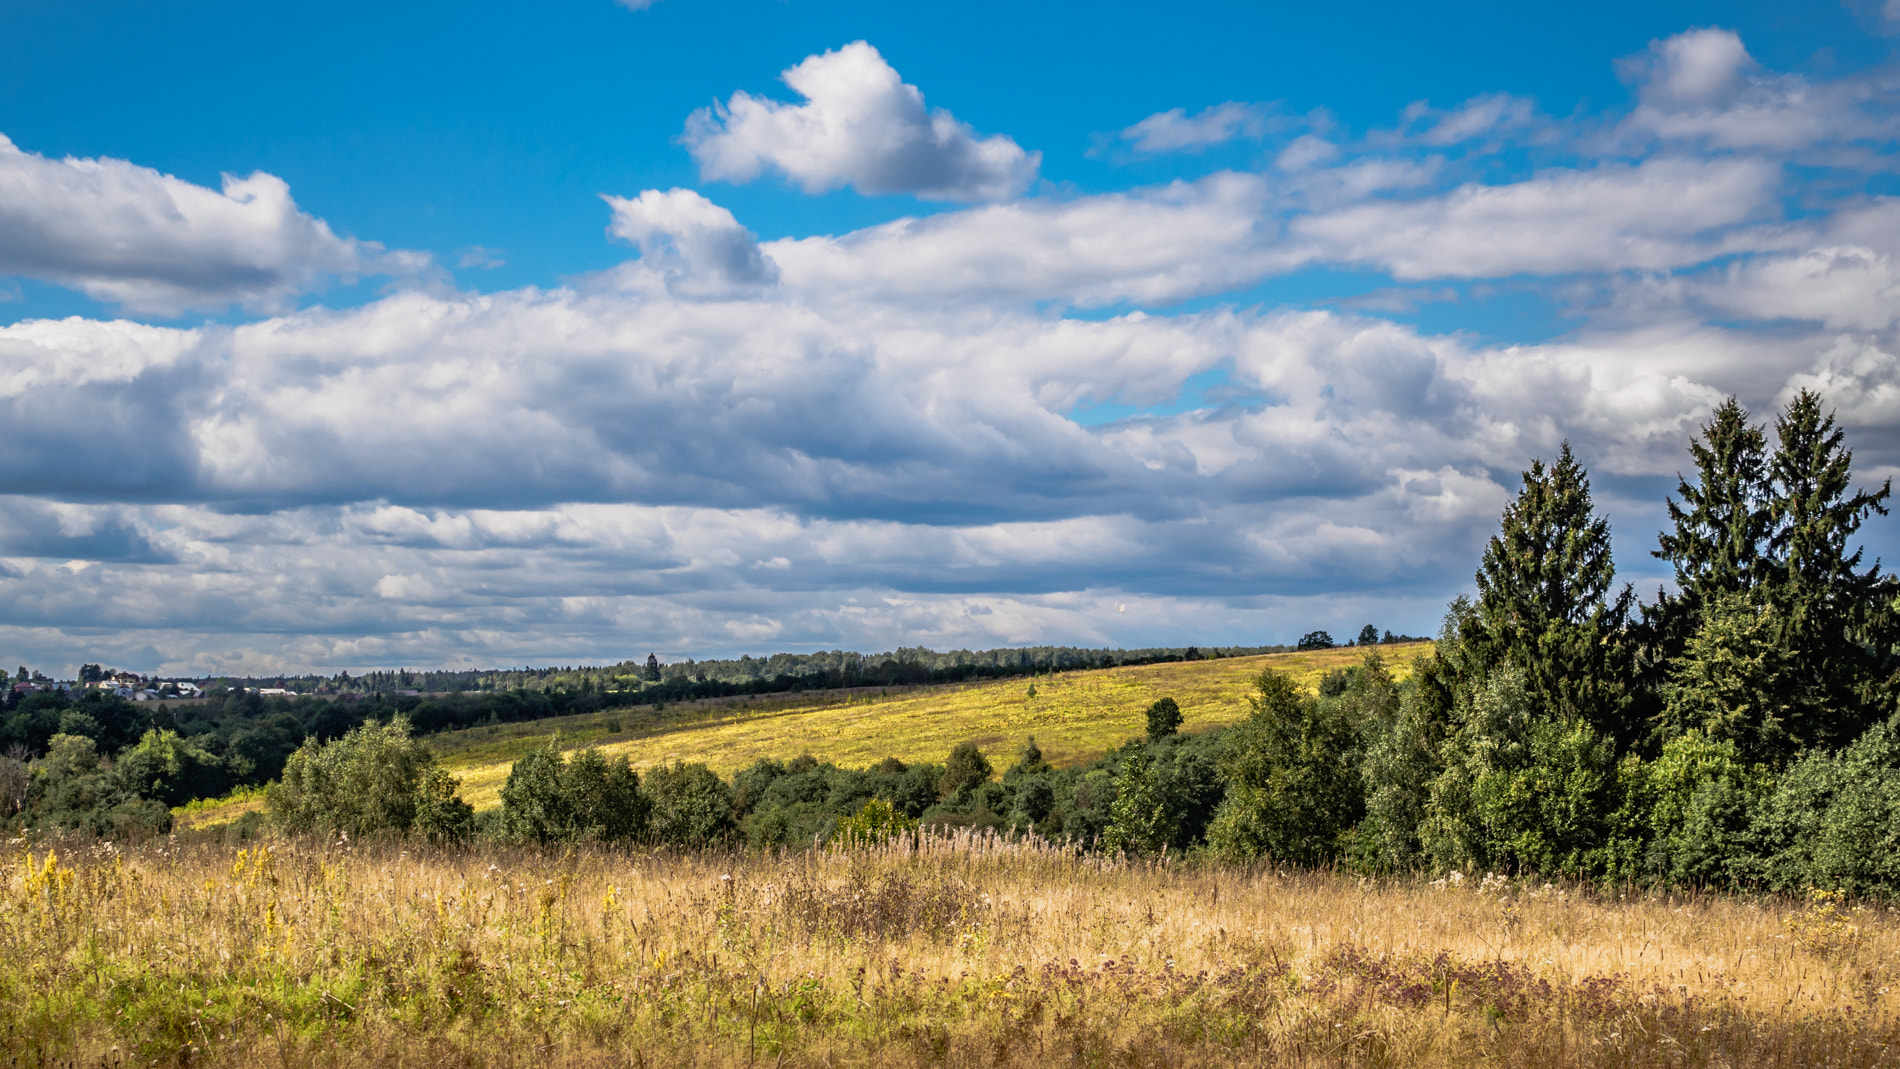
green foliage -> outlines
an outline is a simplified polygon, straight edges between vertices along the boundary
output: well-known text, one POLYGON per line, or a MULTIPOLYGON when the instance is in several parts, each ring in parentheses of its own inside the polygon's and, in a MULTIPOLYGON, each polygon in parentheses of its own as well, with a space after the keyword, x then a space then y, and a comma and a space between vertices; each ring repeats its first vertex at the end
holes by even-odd
POLYGON ((1733 396, 1725 400, 1689 447, 1698 474, 1695 482, 1679 479, 1676 499, 1665 500, 1673 530, 1659 535, 1659 548, 1652 555, 1673 563, 1680 602, 1694 609, 1717 595, 1747 593, 1766 577, 1768 541, 1772 530, 1765 435, 1733 396))
POLYGON ((994 769, 974 741, 966 741, 956 745, 951 751, 938 786, 939 793, 946 797, 961 797, 988 781, 994 769))
POLYGON ((1885 501, 1892 495, 1890 479, 1877 492, 1849 494, 1852 456, 1831 415, 1823 415, 1819 395, 1804 389, 1776 420, 1777 449, 1770 466, 1775 490, 1769 507, 1775 530, 1769 543, 1774 571, 1767 592, 1784 620, 1784 645, 1795 655, 1805 696, 1793 703, 1797 717, 1788 730, 1798 739, 1827 748, 1843 746, 1884 717, 1895 697, 1896 680, 1888 661, 1900 632, 1893 606, 1900 584, 1874 567, 1859 572, 1863 551, 1856 547, 1858 531, 1869 514, 1886 515, 1885 501))
POLYGON ((114 764, 112 775, 121 793, 153 799, 168 807, 181 805, 194 799, 216 797, 226 792, 232 785, 223 760, 207 752, 194 741, 183 738, 173 730, 148 730, 137 745, 121 752, 114 764))
POLYGON ((1748 822, 1772 783, 1766 772, 1743 765, 1734 739, 1712 739, 1695 730, 1669 739, 1653 762, 1632 756, 1625 759, 1618 774, 1623 802, 1612 820, 1617 841, 1609 875, 1653 885, 1733 886, 1748 877, 1752 869, 1752 838, 1748 822))
POLYGON ((1581 718, 1553 718, 1538 708, 1521 672, 1507 668, 1497 673, 1461 708, 1455 729, 1446 739, 1440 756, 1443 770, 1431 784, 1420 835, 1422 849, 1439 868, 1542 873, 1584 877, 1600 871, 1609 862, 1610 818, 1618 803, 1616 758, 1612 743, 1581 718))
POLYGON ((872 798, 855 814, 839 822, 831 840, 854 844, 878 844, 914 830, 919 826, 918 821, 908 816, 890 802, 879 798, 872 798))
POLYGON ((1364 716, 1361 731, 1364 749, 1359 771, 1366 801, 1366 817, 1354 834, 1354 861, 1360 868, 1405 871, 1424 863, 1419 831, 1426 814, 1431 784, 1443 770, 1442 752, 1449 716, 1430 683, 1434 666, 1422 664, 1414 673, 1415 684, 1402 690, 1388 685, 1364 716))
POLYGON ((427 841, 436 844, 460 842, 473 835, 475 825, 473 808, 456 794, 460 783, 440 767, 429 767, 417 788, 417 805, 413 831, 427 841))
POLYGON ((1335 644, 1330 634, 1323 630, 1317 630, 1305 634, 1299 639, 1295 649, 1302 651, 1320 650, 1333 648, 1335 644))
POLYGON ((732 794, 725 782, 703 764, 676 762, 672 767, 662 766, 651 769, 646 776, 645 794, 651 808, 649 818, 654 838, 664 844, 689 847, 702 847, 726 841, 735 831, 732 794))
POLYGON ((640 779, 625 756, 610 761, 591 746, 569 759, 560 754, 558 736, 541 749, 516 760, 502 789, 500 827, 505 837, 532 842, 618 841, 643 837, 648 831, 649 802, 641 793, 640 779))
POLYGON ((1140 857, 1157 853, 1169 844, 1175 835, 1174 821, 1162 791, 1152 758, 1144 749, 1134 748, 1124 758, 1102 845, 1106 852, 1140 857))
POLYGON ((1177 702, 1171 697, 1162 697, 1152 704, 1146 714, 1147 739, 1153 742, 1177 733, 1183 721, 1183 716, 1177 702))
POLYGON ((434 765, 434 756, 424 743, 411 737, 408 721, 399 718, 386 725, 364 725, 327 744, 308 740, 288 759, 281 779, 266 791, 266 810, 272 821, 285 830, 357 836, 409 832, 416 823, 425 778, 434 765))
POLYGON ((1003 779, 1005 783, 1012 783, 1016 780, 1026 776, 1045 776, 1053 770, 1051 765, 1044 759, 1042 751, 1036 742, 1034 736, 1029 736, 1020 750, 1018 760, 1004 774, 1003 779))
POLYGON ((1812 751, 1788 768, 1758 811, 1751 828, 1759 856, 1758 877, 1768 889, 1792 893, 1815 887, 1886 898, 1900 897, 1900 721, 1877 725, 1840 752, 1812 751))
POLYGON ((1741 593, 1719 592, 1704 600, 1701 623, 1688 640, 1661 692, 1663 707, 1653 735, 1666 741, 1693 732, 1733 745, 1743 760, 1785 760, 1801 744, 1789 727, 1806 719, 1794 708, 1799 696, 1794 658, 1781 642, 1783 620, 1777 608, 1753 604, 1741 593))
POLYGON ((1209 844, 1221 855, 1241 859, 1265 856, 1284 863, 1317 864, 1337 856, 1343 836, 1358 823, 1364 812, 1356 733, 1340 706, 1304 696, 1290 677, 1268 670, 1256 679, 1252 716, 1230 731, 1221 768, 1227 779, 1226 797, 1207 832, 1209 844))
POLYGON ((1588 476, 1565 442, 1555 463, 1547 469, 1540 459, 1523 475, 1522 489, 1502 515, 1499 533, 1490 538, 1477 575, 1478 597, 1458 636, 1474 661, 1475 672, 1462 681, 1470 688, 1481 687, 1483 678, 1506 667, 1516 670, 1535 707, 1552 718, 1581 718, 1620 743, 1636 734, 1636 726, 1628 721, 1628 650, 1622 634, 1635 594, 1627 587, 1612 599, 1614 572, 1608 521, 1594 513, 1588 476))

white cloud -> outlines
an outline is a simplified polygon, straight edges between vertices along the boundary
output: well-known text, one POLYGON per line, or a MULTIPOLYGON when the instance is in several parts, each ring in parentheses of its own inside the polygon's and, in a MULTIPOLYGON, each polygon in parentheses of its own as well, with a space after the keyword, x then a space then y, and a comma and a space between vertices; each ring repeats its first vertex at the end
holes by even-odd
POLYGON ((781 76, 807 102, 793 105, 737 91, 726 104, 696 111, 688 120, 684 138, 707 180, 749 182, 768 169, 776 170, 806 191, 816 193, 848 185, 865 194, 909 193, 936 200, 996 200, 1022 193, 1035 179, 1041 153, 1026 152, 1006 135, 980 136, 945 110, 926 110, 922 91, 904 82, 873 46, 861 41, 804 60, 781 76))
POLYGON ((1186 151, 1195 152, 1242 137, 1259 138, 1266 130, 1264 110, 1258 105, 1230 101, 1205 108, 1191 117, 1179 107, 1154 114, 1122 130, 1119 138, 1131 143, 1131 150, 1141 154, 1155 154, 1186 151))
POLYGON ((1368 139, 1375 145, 1397 145, 1409 143, 1435 147, 1447 147, 1477 140, 1493 140, 1536 133, 1544 123, 1533 101, 1505 93, 1491 93, 1474 97, 1458 108, 1448 111, 1435 109, 1425 102, 1410 104, 1401 114, 1401 127, 1395 131, 1373 133, 1368 139))
POLYGON ((1688 293, 1726 316, 1758 320, 1785 318, 1812 320, 1832 329, 1871 331, 1889 329, 1900 316, 1900 272, 1891 256, 1858 245, 1815 248, 1799 255, 1762 258, 1734 263, 1723 271, 1689 280, 1688 293))
MULTIPOLYGON (((1890 146, 1900 134, 1893 119, 1900 86, 1892 70, 1881 69, 1819 85, 1797 75, 1764 73, 1734 31, 1707 27, 1653 42, 1647 51, 1619 62, 1619 73, 1637 88, 1639 104, 1614 132, 1615 140, 1626 146, 1650 140, 1695 144, 1712 148, 1789 152, 1859 140, 1890 146)), ((1832 162, 1826 157, 1808 157, 1806 164, 1832 162)))
POLYGON ((226 175, 218 192, 125 161, 105 158, 52 160, 22 150, 0 135, 0 272, 52 281, 137 311, 171 315, 188 309, 215 310, 235 304, 259 311, 281 308, 295 295, 320 287, 331 278, 421 271, 427 258, 411 253, 386 253, 377 245, 336 237, 327 224, 297 209, 284 180, 260 171, 244 178, 226 175))
MULTIPOLYGON (((1629 568, 1643 578, 1660 499, 1697 424, 1731 391, 1762 414, 1800 385, 1821 387, 1848 423, 1861 471, 1900 466, 1900 201, 1823 189, 1791 220, 1783 201, 1804 187, 1774 126, 1808 114, 1834 139, 1892 111, 1875 75, 1808 84, 1763 71, 1718 31, 1658 44, 1644 61, 1629 122, 1549 121, 1518 97, 1480 96, 1453 110, 1408 108, 1396 129, 1359 138, 1317 120, 1267 168, 1139 189, 983 204, 863 229, 760 243, 728 210, 685 188, 609 198, 609 234, 640 249, 631 262, 552 290, 403 292, 360 307, 186 330, 76 318, 0 326, 0 625, 11 650, 91 650, 86 660, 202 666, 465 664, 845 646, 1269 641, 1319 627, 1427 631, 1470 567, 1524 463, 1571 440, 1591 467, 1629 568), (1423 283, 1397 289, 1376 278, 1357 306, 1399 311, 1423 298, 1479 307, 1494 277, 1574 313, 1564 335, 1534 344, 1504 344, 1280 302, 1305 284, 1235 299, 1258 307, 1157 311, 1324 263, 1423 283), (1063 416, 1089 404, 1130 406, 1126 418, 1087 428, 1063 416), (1064 310, 1126 304, 1141 310, 1082 318, 1064 310)), ((796 67, 799 106, 739 97, 695 148, 823 188, 865 179, 880 131, 950 130, 968 150, 990 144, 924 105, 865 45, 796 67)), ((938 157, 934 195, 969 195, 991 179, 938 157)), ((1155 137, 1219 134, 1216 111, 1149 126, 1155 137)))
POLYGON ((1156 189, 1062 201, 1038 199, 894 222, 840 236, 790 239, 767 244, 767 251, 783 270, 783 285, 805 294, 937 303, 946 300, 1056 301, 1094 307, 1119 301, 1166 302, 1243 285, 1290 261, 1271 247, 1279 225, 1267 215, 1268 187, 1257 177, 1224 172, 1193 183, 1174 183, 1156 189))
POLYGON ((670 289, 686 295, 723 295, 773 284, 777 279, 777 266, 761 253, 756 237, 744 229, 729 212, 694 191, 677 188, 668 191, 648 190, 633 199, 603 196, 613 211, 608 233, 640 247, 643 265, 665 276, 670 289))
POLYGON ((1379 266, 1401 280, 1670 268, 1695 264, 1730 250, 1753 247, 1747 240, 1724 236, 1727 229, 1771 217, 1781 178, 1775 165, 1744 159, 1704 161, 1661 159, 1630 167, 1606 164, 1589 171, 1559 170, 1507 185, 1468 184, 1446 194, 1412 201, 1378 201, 1292 221, 1292 233, 1311 242, 1316 257, 1379 266))

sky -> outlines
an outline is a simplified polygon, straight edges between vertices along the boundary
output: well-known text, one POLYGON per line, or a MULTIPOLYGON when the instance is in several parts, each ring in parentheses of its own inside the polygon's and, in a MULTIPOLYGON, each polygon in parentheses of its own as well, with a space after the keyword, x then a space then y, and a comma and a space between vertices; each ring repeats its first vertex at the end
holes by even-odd
MULTIPOLYGON (((1652 594, 1668 571, 1650 555, 1691 436, 1726 395, 1765 420, 1798 389, 1818 389, 1847 431, 1862 485, 1900 469, 1899 3, 1044 4, 669 0, 270 5, 204 0, 13 0, 0 8, 0 660, 65 672, 84 660, 173 675, 594 663, 841 648, 1276 644, 1315 629, 1429 634, 1471 575, 1523 468, 1572 444, 1613 527, 1620 576, 1652 594)), ((1869 556, 1900 554, 1890 519, 1866 529, 1869 556)))

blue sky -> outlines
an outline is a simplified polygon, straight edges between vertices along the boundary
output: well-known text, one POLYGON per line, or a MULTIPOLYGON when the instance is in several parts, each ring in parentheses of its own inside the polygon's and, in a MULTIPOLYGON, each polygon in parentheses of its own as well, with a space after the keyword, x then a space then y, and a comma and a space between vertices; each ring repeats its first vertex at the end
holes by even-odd
POLYGON ((1518 469, 1568 438, 1592 468, 1626 575, 1653 587, 1660 500, 1712 403, 1733 392, 1763 415, 1804 385, 1828 394, 1870 479, 1896 468, 1896 91, 1892 51, 1900 4, 1303 5, 911 5, 704 1, 284 6, 22 1, 0 14, 0 355, 0 653, 52 667, 89 659, 177 672, 605 660, 837 646, 1284 642, 1313 627, 1427 631, 1469 575, 1518 469))

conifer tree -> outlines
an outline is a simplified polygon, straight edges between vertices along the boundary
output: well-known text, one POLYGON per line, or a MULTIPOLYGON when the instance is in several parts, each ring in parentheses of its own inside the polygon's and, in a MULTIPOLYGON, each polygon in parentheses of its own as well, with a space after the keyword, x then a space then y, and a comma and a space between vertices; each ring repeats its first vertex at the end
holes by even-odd
POLYGON ((1850 492, 1852 455, 1832 415, 1822 413, 1820 395, 1806 389, 1795 397, 1776 421, 1777 448, 1771 463, 1771 562, 1765 592, 1783 621, 1783 647, 1798 667, 1800 692, 1788 729, 1801 744, 1842 746, 1890 711, 1898 684, 1889 659, 1899 638, 1893 603, 1900 589, 1893 576, 1880 571, 1879 562, 1860 572, 1863 550, 1855 544, 1858 531, 1869 515, 1886 515, 1891 479, 1876 492, 1850 492))
POLYGON ((1719 408, 1689 449, 1696 465, 1696 483, 1678 477, 1677 499, 1665 501, 1674 530, 1659 535, 1660 548, 1652 554, 1673 564, 1680 600, 1692 618, 1714 595, 1749 591, 1762 581, 1768 568, 1771 527, 1768 462, 1764 430, 1749 423, 1749 412, 1731 396, 1719 408))
POLYGON ((1503 513, 1499 532, 1490 539, 1477 574, 1478 598, 1459 635, 1471 650, 1470 665, 1484 674, 1509 665, 1522 671, 1529 696, 1544 715, 1583 719, 1620 742, 1631 740, 1637 729, 1626 715, 1630 701, 1623 630, 1635 597, 1630 587, 1612 596, 1615 573, 1608 521, 1594 512, 1587 473, 1565 442, 1550 468, 1536 460, 1524 475, 1521 492, 1503 513))

